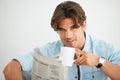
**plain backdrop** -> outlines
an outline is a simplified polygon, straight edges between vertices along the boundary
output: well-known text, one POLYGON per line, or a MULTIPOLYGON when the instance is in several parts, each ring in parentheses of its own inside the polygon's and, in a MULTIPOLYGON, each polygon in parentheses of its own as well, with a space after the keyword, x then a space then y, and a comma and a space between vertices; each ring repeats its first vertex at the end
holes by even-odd
MULTIPOLYGON (((2 71, 6 64, 13 58, 25 54, 31 50, 36 47, 44 44, 49 42, 58 40, 59 38, 56 32, 51 28, 50 21, 54 10, 57 4, 63 1, 64 0, 0 0, 0 80, 4 80, 3 74, 2 71)), ((94 37, 104 40, 109 43, 113 44, 116 48, 120 48, 120 4, 120 0, 75 0, 73 1, 79 2, 85 11, 86 12, 87 20, 87 32, 93 36, 94 37)))

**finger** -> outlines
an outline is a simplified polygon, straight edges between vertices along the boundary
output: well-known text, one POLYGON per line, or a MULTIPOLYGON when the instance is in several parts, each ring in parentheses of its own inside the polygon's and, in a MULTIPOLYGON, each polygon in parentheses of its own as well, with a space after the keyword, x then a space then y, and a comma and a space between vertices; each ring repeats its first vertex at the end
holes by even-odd
POLYGON ((78 57, 82 55, 82 51, 81 50, 77 50, 75 53, 76 56, 78 57))
POLYGON ((79 48, 75 48, 75 51, 79 51, 80 49, 79 48))
POLYGON ((85 59, 81 60, 81 61, 76 64, 78 65, 84 65, 85 63, 85 59))
POLYGON ((83 56, 81 57, 76 59, 75 62, 76 64, 80 64, 84 62, 85 61, 85 57, 83 56))

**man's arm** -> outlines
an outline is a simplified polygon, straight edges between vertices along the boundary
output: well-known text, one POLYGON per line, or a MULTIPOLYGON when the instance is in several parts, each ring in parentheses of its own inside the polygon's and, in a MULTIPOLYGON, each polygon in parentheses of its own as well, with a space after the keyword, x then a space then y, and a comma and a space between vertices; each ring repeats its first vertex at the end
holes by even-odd
POLYGON ((22 71, 21 64, 16 60, 12 60, 11 62, 6 65, 3 71, 5 79, 6 80, 22 80, 22 71))
POLYGON ((120 80, 120 67, 106 60, 105 64, 103 64, 105 65, 101 67, 101 70, 113 80, 120 80))
MULTIPOLYGON (((84 51, 80 51, 80 49, 77 53, 76 51, 76 56, 78 57, 75 61, 76 64, 79 65, 84 65, 93 66, 97 66, 99 62, 99 58, 101 58, 91 53, 84 51)), ((106 60, 104 64, 100 69, 108 76, 112 79, 110 80, 120 80, 120 66, 118 66, 114 64, 107 60, 106 60)))

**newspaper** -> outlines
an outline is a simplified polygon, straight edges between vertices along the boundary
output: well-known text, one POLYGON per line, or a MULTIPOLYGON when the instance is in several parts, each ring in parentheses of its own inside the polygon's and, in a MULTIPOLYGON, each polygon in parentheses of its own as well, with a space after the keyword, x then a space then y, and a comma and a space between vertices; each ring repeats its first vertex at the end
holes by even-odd
POLYGON ((66 67, 62 65, 62 61, 60 61, 60 60, 56 58, 52 58, 48 57, 42 55, 39 49, 35 49, 35 53, 33 61, 33 65, 32 69, 33 67, 32 72, 32 80, 67 80, 67 68, 66 67))

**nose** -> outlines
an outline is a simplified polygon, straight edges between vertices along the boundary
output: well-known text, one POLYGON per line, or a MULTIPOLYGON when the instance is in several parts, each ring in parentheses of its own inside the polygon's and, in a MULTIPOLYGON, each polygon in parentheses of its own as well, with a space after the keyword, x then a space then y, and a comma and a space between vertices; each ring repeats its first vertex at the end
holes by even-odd
POLYGON ((73 36, 72 31, 68 30, 67 32, 66 30, 65 37, 67 38, 71 38, 73 36))

